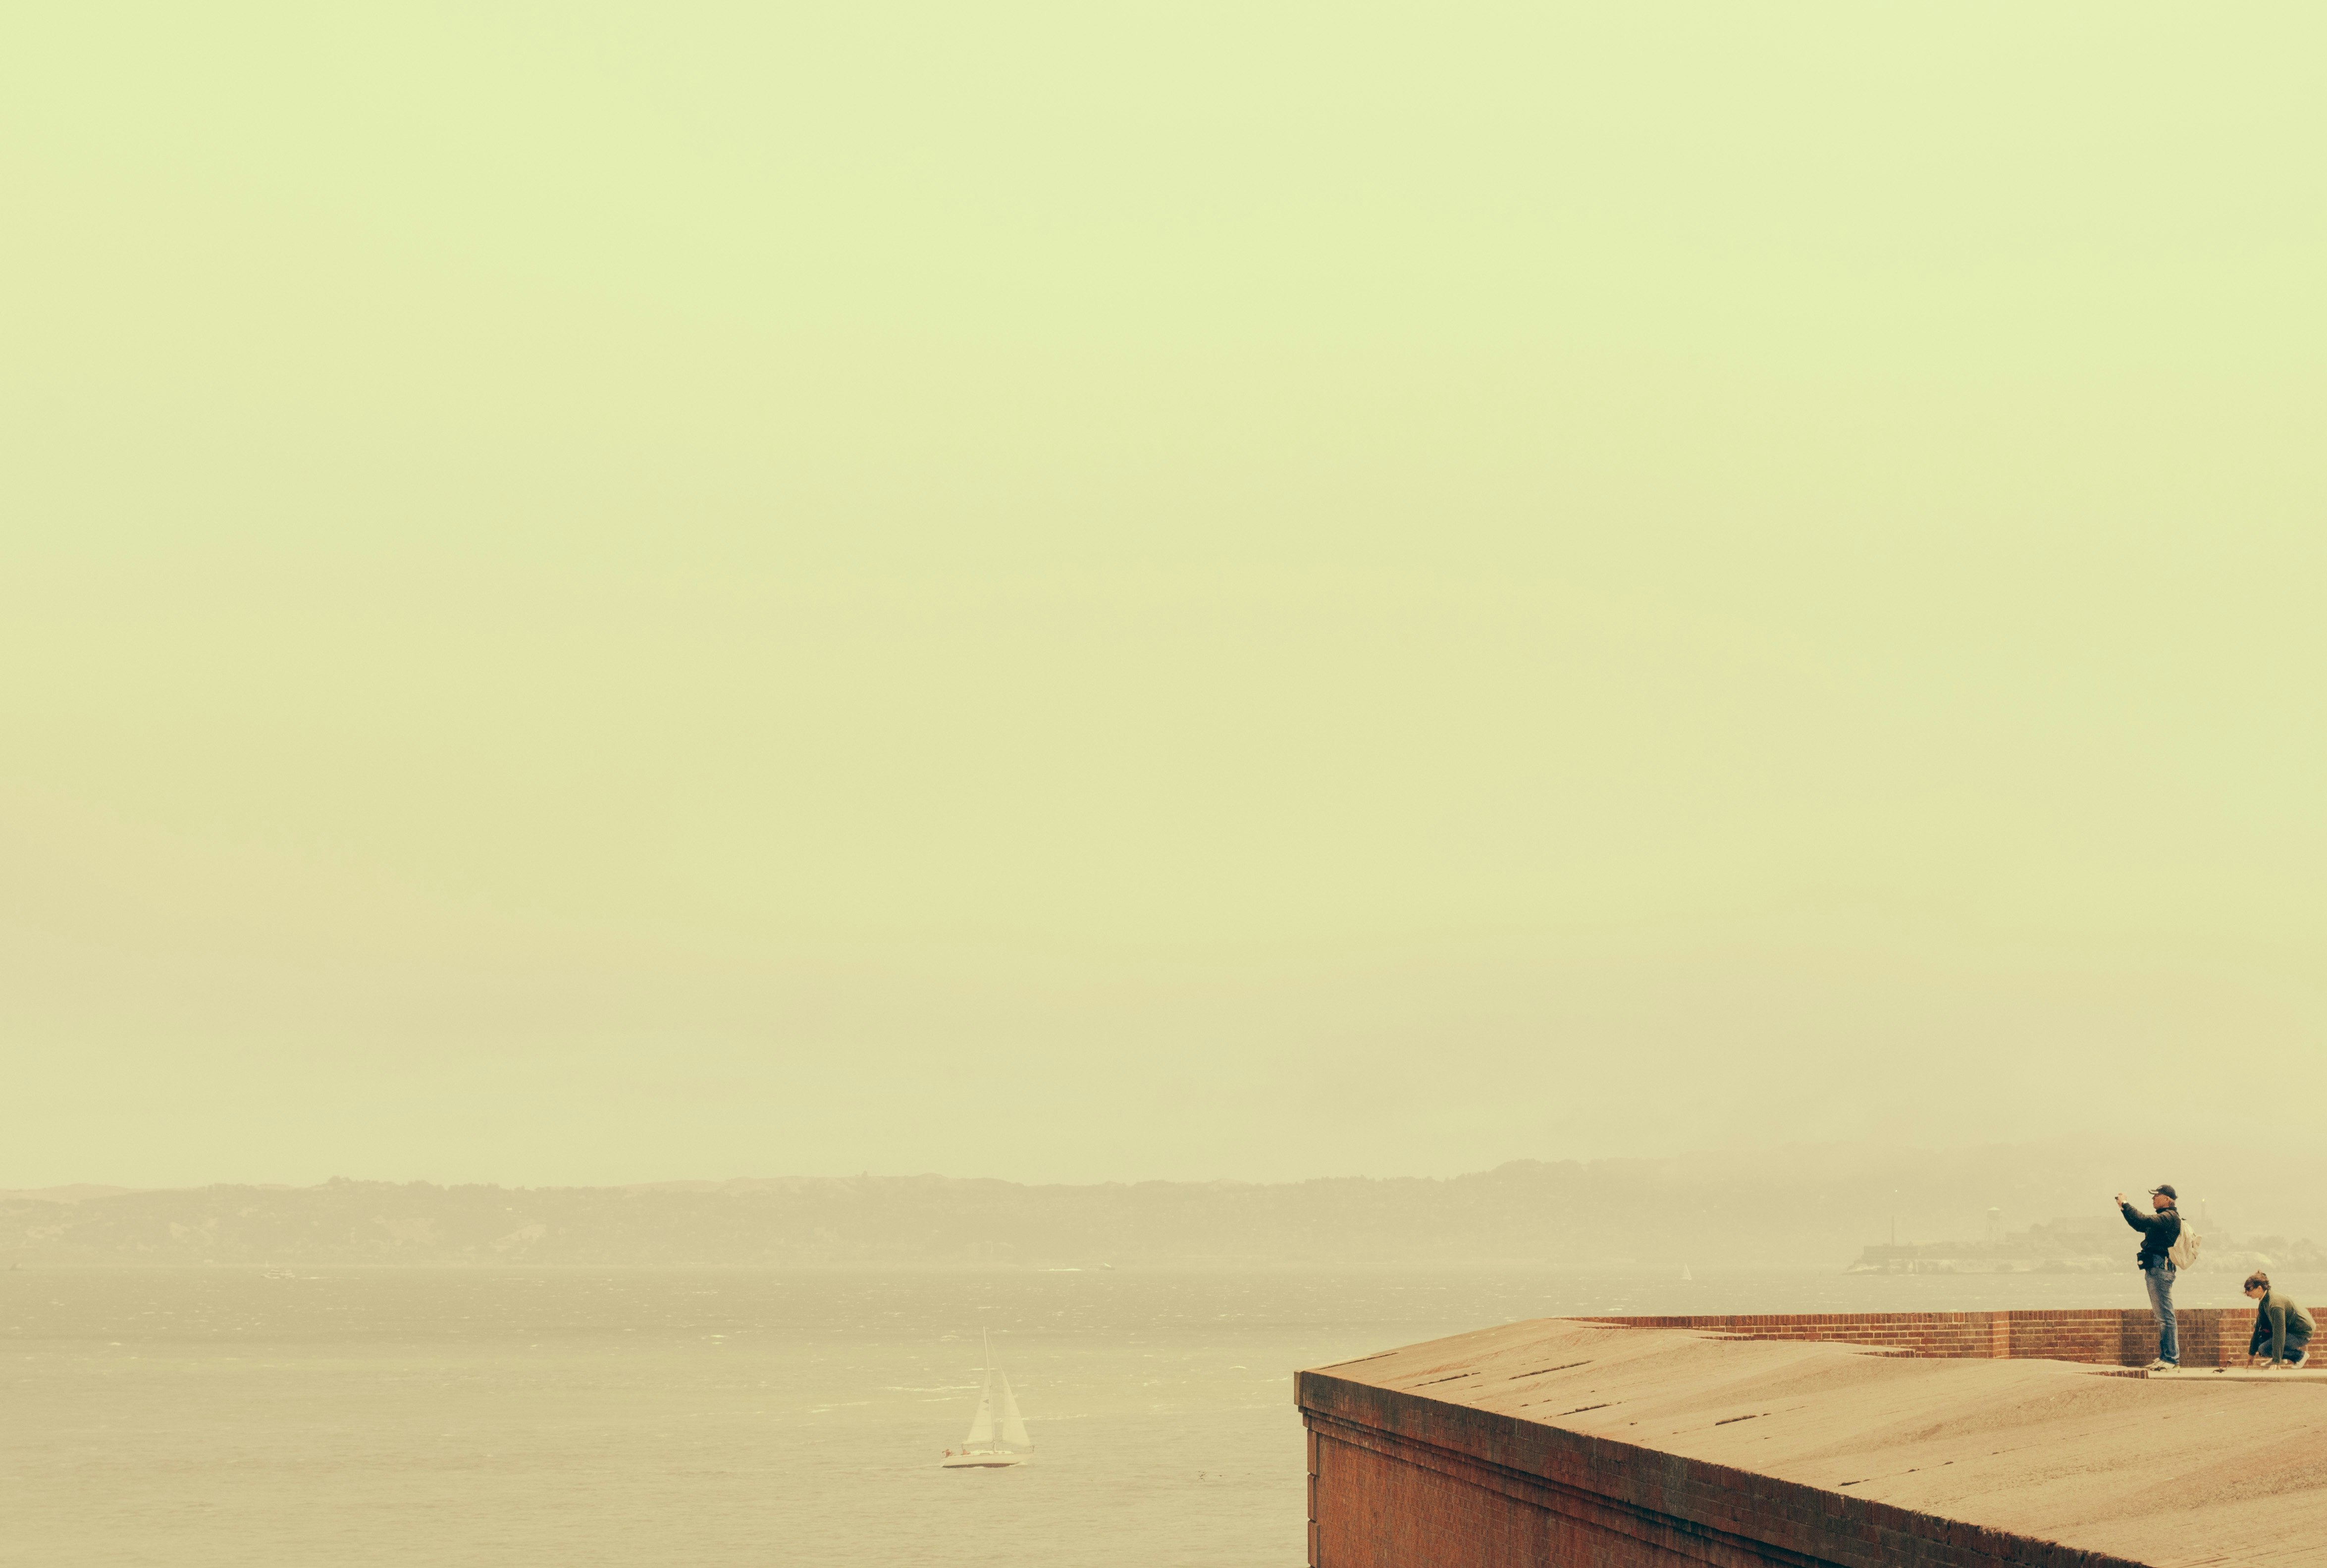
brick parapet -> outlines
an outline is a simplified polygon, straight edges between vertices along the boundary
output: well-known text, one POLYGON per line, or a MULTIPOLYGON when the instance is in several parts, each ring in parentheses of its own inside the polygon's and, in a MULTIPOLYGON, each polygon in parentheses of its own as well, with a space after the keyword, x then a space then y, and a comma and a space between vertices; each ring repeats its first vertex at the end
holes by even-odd
MULTIPOLYGON (((1741 1339, 1803 1340, 1849 1343, 1910 1356, 1957 1358, 2043 1358, 2139 1367, 2155 1358, 2156 1321, 2147 1307, 2128 1309, 2070 1309, 1918 1313, 1770 1314, 1587 1317, 1579 1321, 1627 1328, 1687 1330, 1741 1339)), ((2243 1362, 2253 1320, 2249 1309, 2183 1308, 2176 1312, 2182 1366, 2200 1368, 2243 1362)))

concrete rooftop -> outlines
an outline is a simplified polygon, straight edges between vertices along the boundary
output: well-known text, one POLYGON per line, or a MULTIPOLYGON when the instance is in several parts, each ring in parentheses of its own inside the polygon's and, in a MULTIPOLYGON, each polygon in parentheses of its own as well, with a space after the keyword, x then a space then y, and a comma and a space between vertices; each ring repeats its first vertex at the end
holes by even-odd
POLYGON ((1836 1343, 1746 1341, 1696 1331, 1539 1320, 1468 1333, 1318 1370, 1322 1377, 1474 1408, 2149 1565, 2327 1563, 2327 1373, 2244 1376, 2194 1370, 2153 1378, 2089 1365, 2051 1360, 1911 1358, 1836 1343))

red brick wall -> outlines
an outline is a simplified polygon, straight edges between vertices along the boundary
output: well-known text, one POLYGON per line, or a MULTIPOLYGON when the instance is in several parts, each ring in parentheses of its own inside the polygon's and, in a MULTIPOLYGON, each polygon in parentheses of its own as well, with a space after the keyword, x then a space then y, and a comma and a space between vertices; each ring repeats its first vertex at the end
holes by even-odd
MULTIPOLYGON (((1695 1330, 1744 1339, 1792 1339, 1837 1341, 1879 1347, 1904 1355, 1943 1358, 2051 1358, 2106 1365, 2143 1366, 2156 1357, 2157 1331, 2153 1313, 2145 1308, 1921 1313, 1597 1317, 1581 1320, 1628 1327, 1695 1330)), ((2242 1364, 2253 1318, 2252 1309, 2182 1308, 2176 1311, 2181 1362, 2185 1367, 2242 1364)))

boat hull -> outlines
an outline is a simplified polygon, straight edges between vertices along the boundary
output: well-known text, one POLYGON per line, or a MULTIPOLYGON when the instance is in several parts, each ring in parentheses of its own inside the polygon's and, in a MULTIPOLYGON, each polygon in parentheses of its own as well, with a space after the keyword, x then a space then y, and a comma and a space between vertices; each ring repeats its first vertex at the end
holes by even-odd
POLYGON ((994 1469, 1021 1466, 1031 1461, 1031 1455, 992 1453, 973 1453, 948 1457, 942 1461, 940 1469, 994 1469))

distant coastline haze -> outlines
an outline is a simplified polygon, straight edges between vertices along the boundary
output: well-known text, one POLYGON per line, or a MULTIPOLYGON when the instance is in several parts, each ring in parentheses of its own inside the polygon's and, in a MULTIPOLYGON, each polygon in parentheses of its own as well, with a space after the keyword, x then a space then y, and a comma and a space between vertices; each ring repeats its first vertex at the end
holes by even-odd
MULTIPOLYGON (((1932 1275, 2125 1274, 2137 1237, 2090 1193, 2144 1156, 2138 1147, 2082 1144, 1937 1151, 1857 1143, 1582 1162, 1520 1161, 1459 1177, 1034 1185, 934 1174, 673 1181, 620 1187, 516 1187, 360 1181, 129 1190, 98 1187, 0 1192, 0 1262, 36 1267, 117 1265, 752 1267, 1033 1272, 1389 1268, 1689 1274, 1696 1268, 1932 1275)), ((2210 1283, 2233 1282, 2253 1265, 2310 1273, 2327 1265, 2327 1197, 2313 1153, 2184 1146, 2177 1165, 2207 1235, 2210 1283)))

